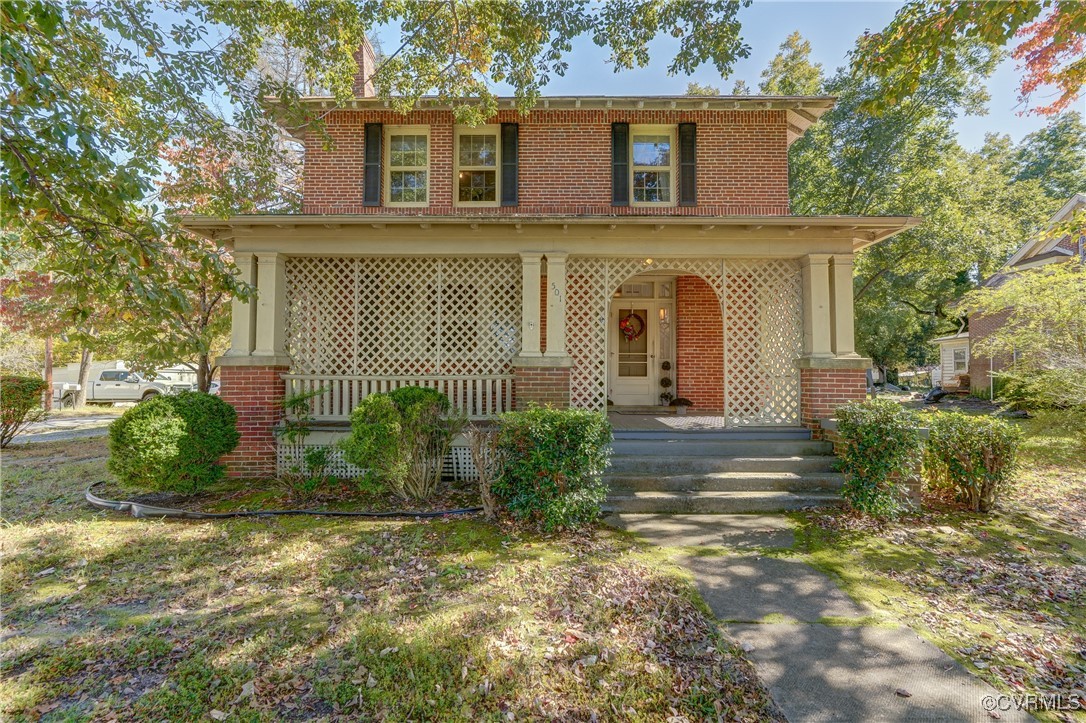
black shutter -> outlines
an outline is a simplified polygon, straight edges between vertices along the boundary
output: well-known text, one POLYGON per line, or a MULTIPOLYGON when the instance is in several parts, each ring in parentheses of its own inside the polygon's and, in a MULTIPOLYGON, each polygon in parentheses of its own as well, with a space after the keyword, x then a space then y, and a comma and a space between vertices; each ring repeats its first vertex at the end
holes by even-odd
POLYGON ((630 201, 629 185, 630 181, 629 136, 629 123, 612 123, 612 206, 628 206, 630 201))
POLYGON ((696 191, 696 123, 681 123, 678 127, 679 165, 679 206, 695 206, 697 202, 696 191))
POLYGON ((365 144, 364 161, 364 191, 363 206, 381 206, 381 161, 383 137, 382 132, 382 123, 366 123, 364 131, 365 144))
POLYGON ((518 136, 519 126, 515 123, 501 123, 501 206, 518 206, 518 136))

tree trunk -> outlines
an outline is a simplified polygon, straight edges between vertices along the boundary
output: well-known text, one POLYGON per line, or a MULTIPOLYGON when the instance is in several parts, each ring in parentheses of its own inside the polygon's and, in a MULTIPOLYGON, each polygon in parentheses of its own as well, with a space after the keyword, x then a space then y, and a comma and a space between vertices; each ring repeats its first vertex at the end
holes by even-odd
POLYGON ((50 336, 45 338, 44 365, 44 379, 46 386, 45 394, 43 400, 43 407, 46 412, 52 411, 53 407, 53 338, 50 336))
POLYGON ((210 355, 205 353, 199 354, 196 372, 197 372, 197 387, 200 392, 208 393, 210 386, 212 373, 211 366, 210 355))
POLYGON ((89 383, 90 366, 93 360, 93 352, 88 349, 84 348, 81 351, 80 364, 78 376, 78 384, 79 388, 75 393, 74 406, 78 408, 86 405, 87 391, 89 383))

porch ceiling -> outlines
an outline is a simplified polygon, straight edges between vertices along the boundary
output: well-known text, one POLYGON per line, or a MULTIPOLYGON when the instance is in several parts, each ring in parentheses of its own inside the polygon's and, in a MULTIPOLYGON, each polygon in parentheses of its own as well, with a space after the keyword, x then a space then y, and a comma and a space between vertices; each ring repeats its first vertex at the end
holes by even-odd
MULTIPOLYGON (((922 219, 906 216, 621 216, 537 216, 491 215, 415 216, 376 214, 333 214, 243 215, 231 217, 187 216, 182 218, 182 226, 207 238, 221 239, 239 250, 250 246, 246 239, 255 239, 261 249, 292 253, 441 253, 431 246, 439 237, 445 253, 501 253, 526 249, 526 241, 545 240, 553 249, 574 253, 656 253, 705 255, 707 248, 661 249, 660 244, 669 241, 706 244, 722 254, 794 256, 816 250, 839 253, 859 250, 920 224, 922 219), (361 231, 365 233, 366 249, 357 249, 361 231), (468 243, 468 248, 454 244, 458 239, 468 243), (413 241, 421 246, 417 251, 409 248, 413 241), (354 248, 341 248, 345 242, 354 248)), ((549 246, 536 244, 537 249, 545 252, 549 246)))

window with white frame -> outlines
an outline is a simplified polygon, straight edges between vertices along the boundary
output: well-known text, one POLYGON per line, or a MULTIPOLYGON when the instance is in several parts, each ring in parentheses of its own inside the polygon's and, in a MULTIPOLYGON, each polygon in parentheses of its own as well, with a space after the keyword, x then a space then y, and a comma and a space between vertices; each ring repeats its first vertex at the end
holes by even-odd
POLYGON ((499 182, 500 156, 499 129, 496 125, 482 127, 458 129, 456 136, 456 197, 458 205, 496 206, 500 197, 499 182))
POLYGON ((387 204, 393 206, 428 206, 429 158, 429 130, 426 126, 413 127, 390 127, 386 134, 388 147, 386 156, 388 160, 386 174, 387 204))
POLYGON ((674 169, 675 130, 671 127, 659 127, 633 126, 630 131, 631 145, 631 175, 632 201, 634 205, 671 205, 675 199, 674 184, 676 176, 674 169))
POLYGON ((966 373, 968 365, 968 358, 967 349, 963 348, 957 348, 953 350, 953 369, 955 374, 961 374, 966 373))

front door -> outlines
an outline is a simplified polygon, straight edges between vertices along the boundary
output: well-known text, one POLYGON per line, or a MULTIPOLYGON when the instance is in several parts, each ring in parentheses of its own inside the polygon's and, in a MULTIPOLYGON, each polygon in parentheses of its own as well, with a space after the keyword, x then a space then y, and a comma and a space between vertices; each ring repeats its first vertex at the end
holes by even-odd
POLYGON ((609 360, 610 400, 617 406, 653 406, 661 404, 660 394, 666 390, 660 385, 663 377, 671 378, 672 336, 670 332, 673 303, 671 296, 672 282, 668 280, 638 280, 624 285, 612 301, 609 322, 609 360))

